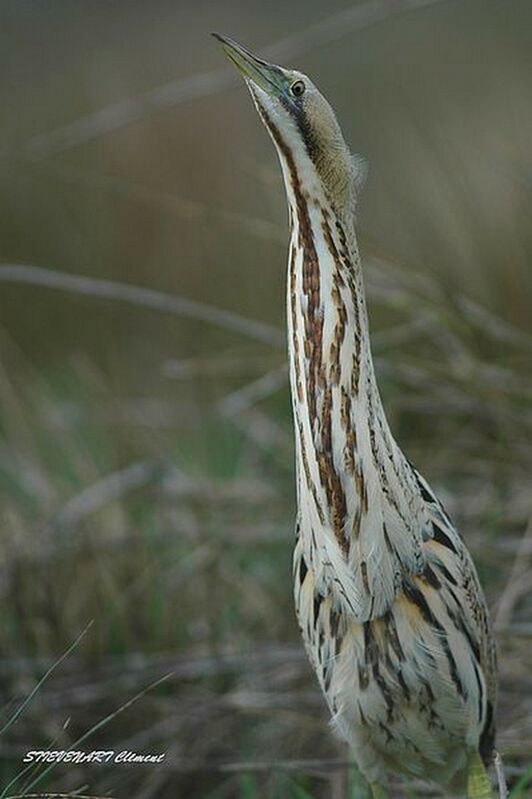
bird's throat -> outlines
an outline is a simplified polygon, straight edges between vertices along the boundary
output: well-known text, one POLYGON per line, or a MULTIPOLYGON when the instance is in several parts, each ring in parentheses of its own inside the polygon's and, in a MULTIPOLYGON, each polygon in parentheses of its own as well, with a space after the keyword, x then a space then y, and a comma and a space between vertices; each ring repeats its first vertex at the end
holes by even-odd
MULTIPOLYGON (((383 540, 386 517, 408 528, 417 524, 416 488, 404 458, 390 432, 377 388, 371 353, 361 265, 356 240, 351 206, 346 207, 329 195, 311 161, 299 152, 297 158, 266 113, 264 117, 279 154, 289 206, 291 235, 287 292, 288 339, 297 464, 298 511, 302 533, 306 539, 307 556, 312 560, 312 552, 320 551, 315 572, 346 587, 357 567, 367 596, 380 566, 374 550, 369 568, 361 555, 371 550, 374 529, 383 540)), ((372 612, 371 601, 365 611, 372 612)))
POLYGON ((344 555, 348 556, 350 535, 346 534, 347 520, 355 514, 359 519, 368 500, 364 474, 358 448, 358 430, 361 418, 367 415, 370 393, 378 402, 368 340, 367 322, 359 260, 355 242, 324 196, 311 196, 294 180, 289 197, 291 208, 292 231, 288 275, 288 320, 291 379, 296 437, 303 473, 298 476, 300 492, 310 492, 320 523, 330 525, 344 555), (356 503, 345 483, 356 486, 356 503))

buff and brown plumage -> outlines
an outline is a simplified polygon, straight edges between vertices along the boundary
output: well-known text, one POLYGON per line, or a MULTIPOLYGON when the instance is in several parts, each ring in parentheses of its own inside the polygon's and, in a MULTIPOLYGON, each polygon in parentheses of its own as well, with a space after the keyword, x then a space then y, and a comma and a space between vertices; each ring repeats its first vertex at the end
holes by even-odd
POLYGON ((371 785, 374 797, 384 797, 387 771, 432 780, 468 799, 489 799, 493 796, 486 770, 494 756, 494 712, 497 682, 494 642, 485 601, 469 551, 440 502, 394 441, 381 403, 372 362, 361 266, 354 225, 357 197, 365 175, 363 161, 349 152, 332 108, 306 75, 267 63, 226 37, 217 36, 230 59, 242 72, 260 116, 278 151, 288 200, 291 236, 288 272, 287 311, 290 372, 296 444, 297 488, 297 520, 294 569, 296 611, 305 645, 339 734, 351 745, 358 766, 371 785))

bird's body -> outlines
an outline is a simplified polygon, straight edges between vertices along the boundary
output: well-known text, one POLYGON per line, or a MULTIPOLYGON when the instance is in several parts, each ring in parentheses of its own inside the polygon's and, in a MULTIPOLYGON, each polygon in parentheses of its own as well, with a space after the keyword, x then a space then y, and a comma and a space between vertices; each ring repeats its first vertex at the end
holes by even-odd
POLYGON ((493 756, 496 665, 488 613, 471 557, 440 503, 394 441, 382 406, 373 369, 361 267, 354 226, 354 209, 362 175, 361 161, 350 156, 331 108, 306 76, 266 64, 232 42, 223 39, 227 53, 245 75, 256 106, 275 143, 281 163, 288 200, 291 234, 288 271, 287 312, 291 391, 295 427, 298 505, 294 570, 296 610, 306 649, 330 708, 335 728, 352 747, 359 767, 378 795, 389 771, 427 778, 455 787, 473 799, 487 799, 492 795, 481 760, 487 765, 493 756))

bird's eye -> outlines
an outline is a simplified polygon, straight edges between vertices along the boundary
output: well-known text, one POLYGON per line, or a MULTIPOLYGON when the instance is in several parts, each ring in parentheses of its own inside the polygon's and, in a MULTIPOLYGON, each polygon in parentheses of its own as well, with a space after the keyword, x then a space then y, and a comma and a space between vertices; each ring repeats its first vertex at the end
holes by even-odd
POLYGON ((290 90, 293 96, 300 97, 305 91, 305 83, 301 80, 297 80, 291 85, 290 90))

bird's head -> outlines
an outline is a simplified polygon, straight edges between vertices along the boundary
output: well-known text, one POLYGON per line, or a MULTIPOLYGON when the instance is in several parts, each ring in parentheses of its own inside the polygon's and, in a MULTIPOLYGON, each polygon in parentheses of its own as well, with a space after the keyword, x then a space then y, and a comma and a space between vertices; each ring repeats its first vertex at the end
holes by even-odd
POLYGON ((365 178, 365 164, 359 156, 352 156, 345 143, 341 130, 331 106, 308 77, 301 72, 283 68, 260 59, 238 43, 220 34, 213 34, 222 44, 224 51, 243 76, 252 96, 257 109, 277 148, 283 169, 287 190, 295 179, 308 190, 322 190, 329 201, 339 211, 354 211, 358 192, 365 178))

